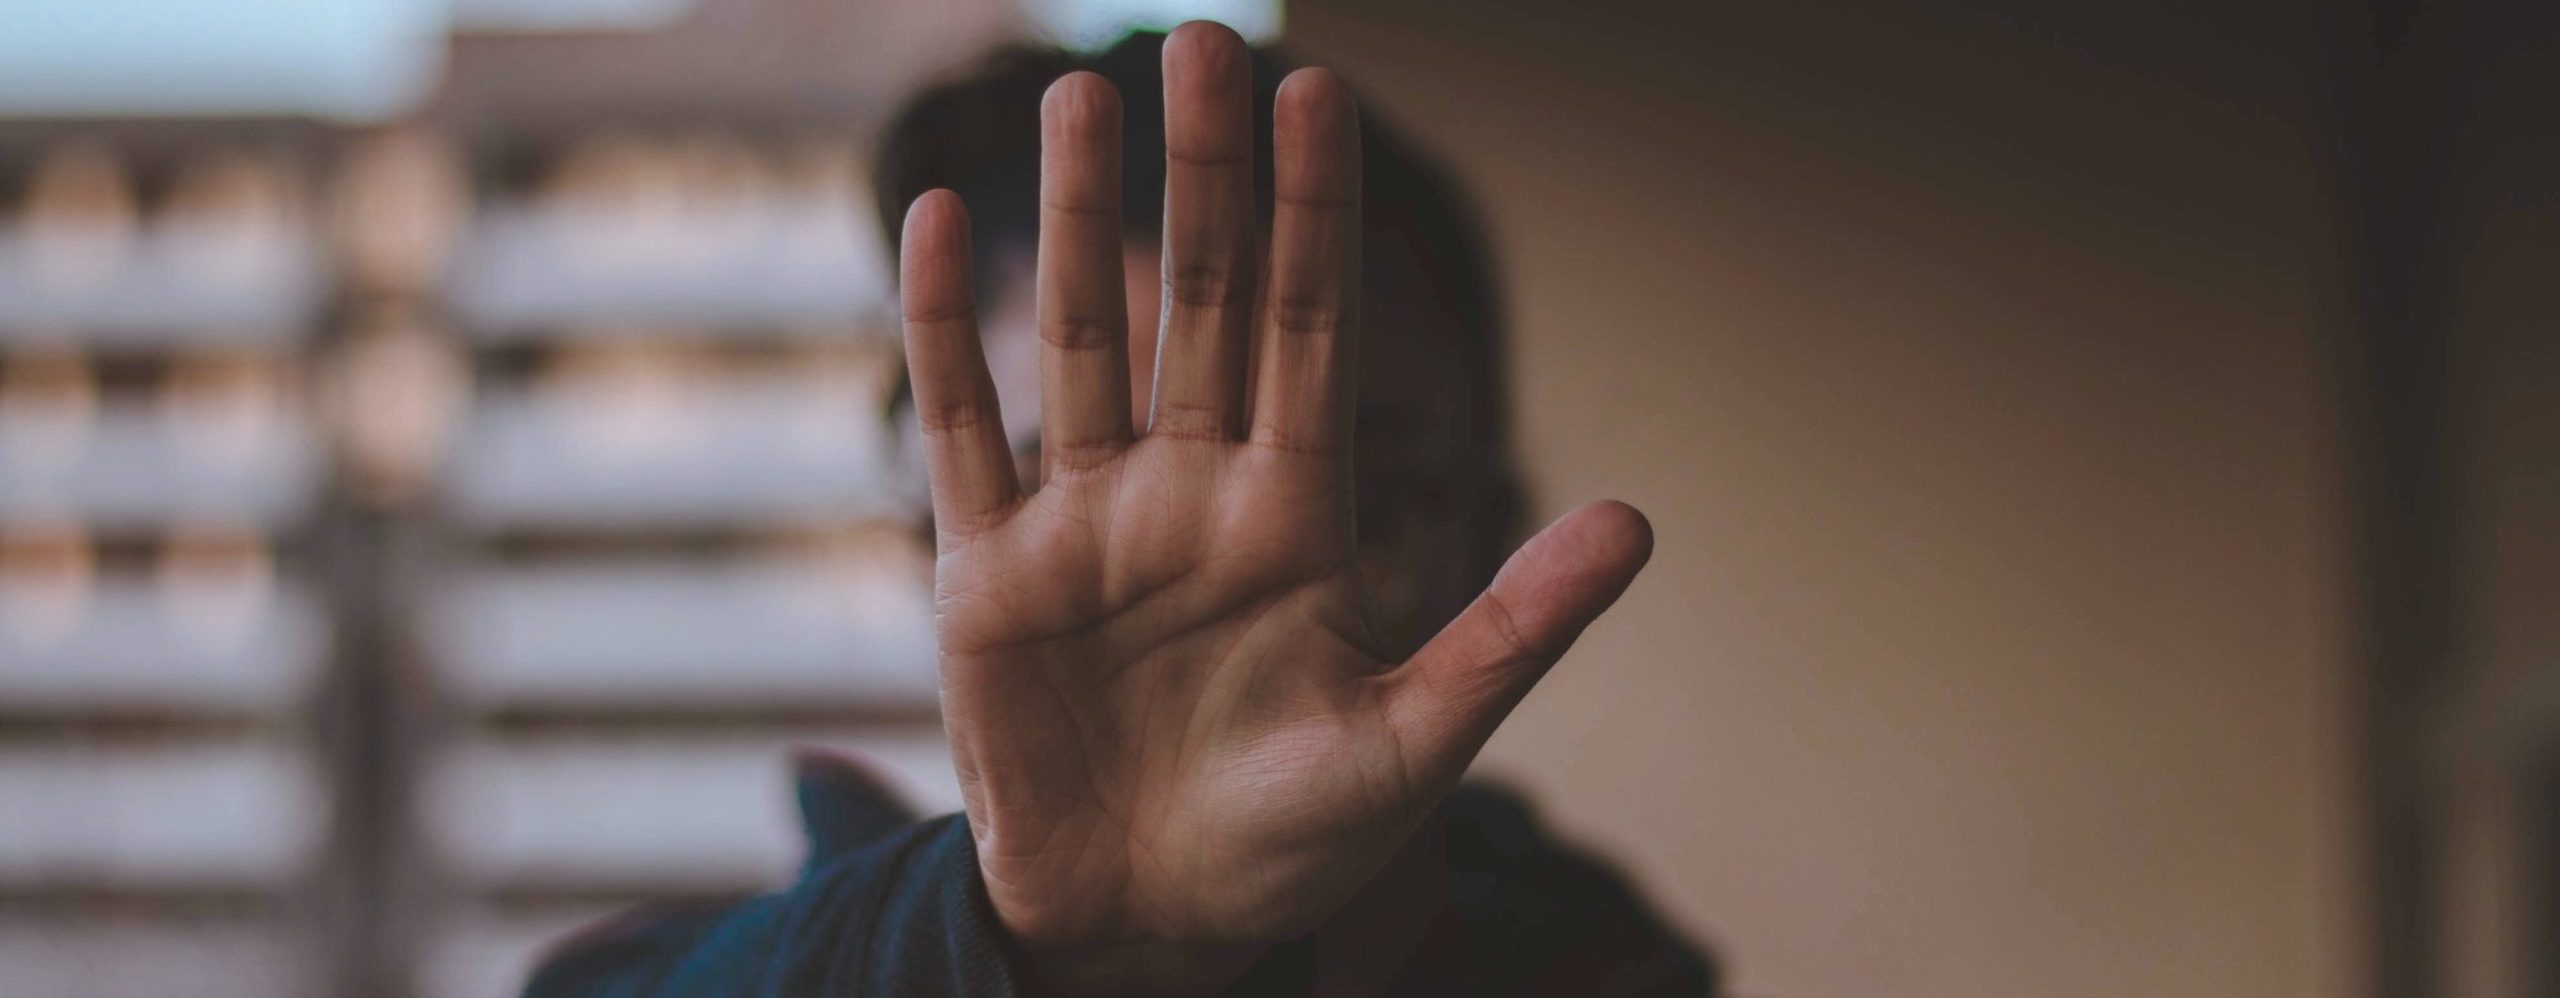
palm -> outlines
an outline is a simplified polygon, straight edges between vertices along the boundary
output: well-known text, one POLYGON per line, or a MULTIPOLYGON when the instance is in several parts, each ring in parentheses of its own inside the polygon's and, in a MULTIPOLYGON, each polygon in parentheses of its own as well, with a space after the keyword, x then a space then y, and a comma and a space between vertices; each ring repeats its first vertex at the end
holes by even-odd
POLYGON ((1107 464, 1048 482, 1005 524, 957 545, 943 561, 946 700, 973 816, 983 815, 981 855, 992 891, 1046 931, 1109 923, 1174 937, 1238 940, 1293 935, 1355 890, 1396 845, 1417 798, 1372 681, 1387 668, 1370 637, 1351 558, 1348 511, 1329 459, 1212 441, 1151 438, 1107 464), (1000 801, 1040 801, 1038 806, 997 814, 1000 801))
POLYGON ((955 197, 929 193, 911 211, 903 244, 909 357, 926 434, 940 548, 937 594, 946 720, 990 898, 1001 920, 1035 956, 1121 946, 1254 948, 1305 933, 1360 889, 1457 778, 1512 704, 1633 577, 1651 543, 1642 519, 1622 505, 1598 504, 1569 516, 1525 545, 1485 596, 1407 662, 1388 661, 1372 638, 1354 561, 1351 404, 1359 270, 1357 130, 1347 93, 1321 70, 1302 71, 1283 85, 1275 107, 1275 191, 1267 274, 1259 274, 1245 52, 1225 30, 1195 24, 1167 41, 1166 307, 1149 423, 1140 433, 1130 416, 1118 217, 1118 102, 1107 84, 1085 73, 1061 79, 1044 103, 1039 309, 1043 336, 1043 480, 1027 497, 1018 486, 972 319, 965 220, 955 197))

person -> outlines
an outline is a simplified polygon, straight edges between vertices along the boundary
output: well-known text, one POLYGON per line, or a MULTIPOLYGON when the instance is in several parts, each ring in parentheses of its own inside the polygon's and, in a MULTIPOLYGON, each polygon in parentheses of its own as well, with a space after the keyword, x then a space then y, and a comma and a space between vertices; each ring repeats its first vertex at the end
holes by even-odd
POLYGON ((1089 62, 1019 50, 917 100, 891 131, 876 179, 888 206, 911 204, 898 242, 913 414, 924 441, 938 554, 935 594, 945 717, 965 812, 916 822, 856 763, 804 756, 799 785, 810 856, 793 886, 737 905, 640 913, 575 937, 535 973, 527 995, 1289 994, 1702 995, 1716 990, 1715 968, 1605 867, 1550 840, 1515 796, 1459 782, 1494 727, 1635 576, 1651 552, 1649 525, 1632 507, 1601 501, 1573 510, 1503 559, 1516 506, 1503 456, 1498 314, 1474 229, 1446 179, 1356 112, 1346 85, 1322 68, 1287 73, 1221 26, 1194 22, 1164 36, 1140 36, 1089 62))

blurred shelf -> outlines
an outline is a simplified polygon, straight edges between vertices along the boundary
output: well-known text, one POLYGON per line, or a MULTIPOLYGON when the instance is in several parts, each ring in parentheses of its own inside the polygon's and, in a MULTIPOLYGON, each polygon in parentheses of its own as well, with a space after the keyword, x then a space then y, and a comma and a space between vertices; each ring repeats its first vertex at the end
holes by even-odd
MULTIPOLYGON (((449 871, 484 890, 579 889, 613 884, 674 893, 710 893, 767 889, 784 882, 803 857, 804 843, 795 800, 789 746, 804 743, 776 733, 761 737, 719 736, 647 738, 578 737, 535 740, 478 741, 459 746, 434 767, 421 810, 449 871)), ((929 729, 909 734, 873 733, 825 738, 818 744, 874 763, 926 814, 956 809, 959 798, 946 744, 929 729)))
POLYGON ((0 919, 0 976, 11 998, 266 998, 304 992, 307 958, 294 944, 298 941, 281 926, 202 918, 128 919, 108 922, 15 916, 0 919))
POLYGON ((722 564, 650 558, 530 565, 491 565, 461 570, 437 590, 423 634, 448 688, 463 702, 479 706, 624 707, 678 706, 701 711, 776 706, 931 710, 937 703, 933 622, 927 583, 888 572, 777 560, 722 564))
POLYGON ((615 321, 596 320, 550 325, 468 326, 469 345, 484 351, 537 351, 562 347, 595 346, 623 343, 658 343, 678 338, 701 345, 750 349, 769 348, 825 347, 864 342, 895 344, 894 318, 868 317, 856 320, 830 319, 803 323, 768 320, 706 324, 693 320, 648 320, 638 316, 627 316, 615 321))
POLYGON ((884 472, 899 466, 892 430, 864 394, 819 378, 781 375, 658 385, 491 389, 468 417, 445 480, 447 508, 464 527, 483 532, 518 530, 678 530, 750 522, 903 515, 915 505, 899 480, 884 472))
POLYGON ((95 272, 48 279, 47 246, 20 233, 0 232, 0 345, 24 342, 60 343, 66 330, 78 335, 80 342, 118 349, 218 346, 280 347, 300 341, 329 295, 329 277, 309 246, 300 241, 238 240, 221 233, 179 230, 138 234, 118 257, 95 272))
POLYGON ((317 603, 307 591, 250 580, 234 584, 200 583, 181 587, 130 578, 108 578, 59 608, 22 605, 0 610, 0 697, 12 712, 56 711, 68 714, 127 711, 193 711, 279 716, 294 710, 323 668, 329 644, 329 624, 317 603))
POLYGON ((881 313, 888 298, 886 257, 868 233, 869 222, 844 209, 845 199, 776 200, 747 210, 643 220, 566 208, 503 204, 478 217, 458 251, 448 291, 452 306, 479 339, 494 343, 545 337, 562 328, 600 328, 622 323, 691 325, 715 328, 808 327, 857 321, 881 313))
POLYGON ((86 421, 41 429, 0 427, 0 521, 31 519, 72 520, 104 532, 154 528, 174 523, 204 522, 237 523, 277 531, 303 516, 317 496, 323 457, 307 426, 285 417, 229 426, 128 407, 110 407, 86 421))
POLYGON ((300 876, 322 840, 325 824, 321 790, 300 747, 280 739, 110 747, 8 746, 0 752, 0 846, 0 884, 14 885, 237 889, 284 889, 300 876))
POLYGON ((292 121, 0 121, 0 506, 0 998, 241 998, 318 993, 350 966, 414 977, 418 998, 515 995, 541 949, 631 901, 772 887, 802 859, 790 747, 814 740, 866 754, 927 814, 960 803, 938 717, 920 458, 892 425, 894 280, 844 114, 943 58, 843 5, 787 0, 810 11, 690 18, 669 30, 457 41, 457 59, 502 54, 548 80, 462 65, 420 117, 382 127, 292 121), (841 55, 849 38, 902 65, 857 94, 770 54, 776 44, 841 55), (367 674, 375 631, 434 670, 341 703, 331 678, 367 674), (759 76, 761 98, 698 102, 702 84, 668 60, 759 76), (399 963, 329 949, 390 933, 399 963), (382 909, 313 920, 315 892, 382 909), (450 727, 392 724, 419 708, 450 727))

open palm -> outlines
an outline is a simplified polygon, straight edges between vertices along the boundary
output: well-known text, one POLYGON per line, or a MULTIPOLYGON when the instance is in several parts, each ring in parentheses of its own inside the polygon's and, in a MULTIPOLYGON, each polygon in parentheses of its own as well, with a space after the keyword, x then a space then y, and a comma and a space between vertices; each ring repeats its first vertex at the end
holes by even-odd
POLYGON ((1577 634, 1623 591, 1650 551, 1649 529, 1631 508, 1608 502, 1581 508, 1529 542, 1482 597, 1409 661, 1390 661, 1373 636, 1355 562, 1351 448, 1360 246, 1358 128, 1346 88, 1322 69, 1296 72, 1281 87, 1274 115, 1275 197, 1266 273, 1256 218, 1248 53, 1226 29, 1196 24, 1179 29, 1164 47, 1168 146, 1162 330, 1150 420, 1140 433, 1131 418, 1121 259, 1118 96, 1097 76, 1062 78, 1044 100, 1038 303, 1042 335, 1043 477, 1036 493, 1019 488, 974 324, 964 209, 948 191, 926 194, 911 210, 904 239, 903 293, 910 363, 926 434, 940 552, 937 592, 945 713, 990 902, 1039 970, 1059 986, 1210 987, 1264 947, 1308 932, 1359 891, 1457 780, 1496 725, 1577 634))

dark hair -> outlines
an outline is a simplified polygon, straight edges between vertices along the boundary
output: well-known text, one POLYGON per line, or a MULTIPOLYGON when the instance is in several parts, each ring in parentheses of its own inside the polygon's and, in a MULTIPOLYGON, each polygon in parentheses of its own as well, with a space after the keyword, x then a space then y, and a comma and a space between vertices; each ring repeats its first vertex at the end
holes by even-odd
MULTIPOLYGON (((1390 548, 1409 592, 1394 600, 1408 619, 1378 621, 1387 640, 1408 647, 1437 630, 1487 584, 1518 538, 1518 489, 1510 471, 1504 318, 1489 256, 1471 205, 1453 180, 1370 114, 1363 112, 1363 282, 1372 303, 1391 285, 1442 320, 1383 330, 1375 321, 1364 323, 1357 455, 1361 543, 1390 548)), ((874 186, 881 225, 895 246, 906 207, 925 191, 949 187, 968 204, 979 274, 992 275, 997 260, 1036 244, 1040 101, 1048 84, 1070 71, 1091 70, 1116 85, 1124 101, 1123 221, 1132 233, 1160 229, 1164 182, 1161 35, 1141 33, 1092 58, 1021 46, 997 51, 963 76, 920 93, 891 121, 874 166, 874 186)), ((1273 97, 1288 66, 1268 51, 1255 52, 1252 67, 1257 123, 1257 195, 1266 223, 1271 209, 1269 132, 1273 97)))

